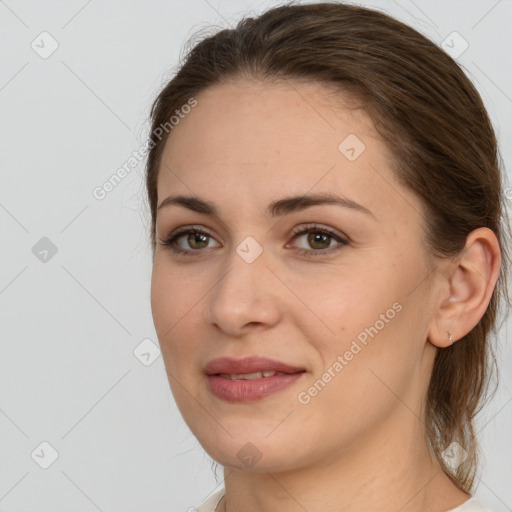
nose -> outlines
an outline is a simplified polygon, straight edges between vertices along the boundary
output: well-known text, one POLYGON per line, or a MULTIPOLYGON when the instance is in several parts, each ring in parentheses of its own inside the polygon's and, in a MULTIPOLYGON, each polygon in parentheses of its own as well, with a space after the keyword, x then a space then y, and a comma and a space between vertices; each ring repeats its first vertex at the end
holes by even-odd
POLYGON ((254 328, 267 328, 275 325, 279 322, 282 312, 280 305, 279 291, 283 286, 275 276, 275 273, 268 269, 264 251, 256 260, 251 262, 245 261, 234 249, 231 254, 211 293, 207 295, 205 319, 208 323, 217 327, 225 333, 235 337, 240 336, 254 328))

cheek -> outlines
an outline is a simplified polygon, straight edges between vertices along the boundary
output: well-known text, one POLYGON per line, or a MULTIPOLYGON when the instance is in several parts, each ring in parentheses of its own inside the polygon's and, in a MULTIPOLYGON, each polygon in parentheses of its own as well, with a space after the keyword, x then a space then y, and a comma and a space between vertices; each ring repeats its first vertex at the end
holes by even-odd
POLYGON ((364 272, 353 269, 317 276, 312 284, 311 276, 304 276, 293 283, 292 288, 298 292, 299 301, 289 301, 295 303, 296 313, 301 309, 309 325, 308 332, 312 332, 316 328, 318 339, 325 347, 340 350, 360 333, 364 341, 364 333, 377 323, 377 331, 390 330, 389 326, 394 322, 394 318, 399 316, 396 303, 401 301, 399 288, 391 276, 380 271, 376 272, 367 265, 364 272))
POLYGON ((201 305, 198 298, 198 292, 195 286, 187 286, 182 273, 168 268, 155 258, 151 284, 151 306, 154 324, 166 365, 168 361, 174 366, 182 353, 193 349, 193 329, 190 324, 191 319, 196 318, 201 305))
POLYGON ((185 421, 189 416, 191 410, 190 393, 197 394, 194 390, 196 384, 191 371, 191 364, 198 349, 196 340, 201 339, 190 324, 191 315, 195 310, 190 311, 189 301, 184 293, 180 293, 181 288, 176 281, 158 272, 158 268, 153 274, 151 294, 151 304, 154 324, 158 339, 168 381, 175 401, 185 421))
POLYGON ((317 386, 322 388, 317 405, 320 409, 331 407, 336 418, 340 421, 354 422, 354 429, 359 422, 371 422, 384 415, 396 404, 397 396, 407 397, 417 381, 424 345, 422 338, 418 304, 413 300, 402 297, 398 300, 394 300, 398 295, 390 296, 359 309, 349 310, 340 316, 340 336, 329 345, 329 337, 323 337, 324 344, 321 348, 324 366, 311 382, 322 381, 317 386), (347 410, 354 412, 359 419, 343 417, 347 410), (329 382, 323 390, 324 380, 329 382))
POLYGON ((195 304, 199 305, 203 288, 200 278, 188 270, 184 270, 176 265, 171 265, 165 261, 165 254, 160 254, 155 257, 151 283, 151 306, 156 328, 161 330, 165 328, 169 330, 181 320, 193 312, 195 304))
POLYGON ((390 393, 376 375, 391 385, 401 389, 422 350, 420 345, 414 342, 411 329, 418 317, 417 303, 403 291, 409 289, 388 266, 379 265, 374 268, 366 267, 366 273, 348 273, 338 280, 322 281, 313 289, 304 282, 301 289, 303 301, 311 305, 321 322, 312 315, 308 315, 308 322, 303 324, 304 333, 310 344, 314 346, 320 358, 310 384, 321 380, 317 387, 321 388, 323 397, 318 403, 327 407, 329 402, 363 411, 368 395, 386 401, 390 393), (326 394, 323 390, 324 380, 329 390, 326 394))
POLYGON ((347 311, 347 315, 340 315, 340 334, 336 337, 323 336, 321 340, 322 346, 317 345, 322 361, 309 381, 302 387, 299 402, 304 412, 303 420, 307 431, 307 424, 313 429, 317 428, 318 422, 322 422, 322 430, 326 438, 344 440, 349 439, 365 428, 381 423, 397 403, 396 395, 405 397, 417 364, 417 354, 413 354, 413 344, 403 347, 409 333, 407 327, 409 322, 405 306, 399 307, 387 316, 388 323, 378 318, 380 313, 387 314, 386 301, 381 301, 381 306, 372 305, 374 314, 365 308, 356 315, 354 311, 347 311), (329 417, 328 426, 323 419, 327 413, 329 417))

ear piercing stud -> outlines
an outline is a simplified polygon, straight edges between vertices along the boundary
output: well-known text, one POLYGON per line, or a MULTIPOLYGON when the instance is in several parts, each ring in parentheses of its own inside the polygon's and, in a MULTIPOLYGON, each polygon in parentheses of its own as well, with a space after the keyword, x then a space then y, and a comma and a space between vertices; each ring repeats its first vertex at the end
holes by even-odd
POLYGON ((451 331, 447 331, 448 333, 448 337, 451 344, 452 346, 453 344, 453 339, 451 331))

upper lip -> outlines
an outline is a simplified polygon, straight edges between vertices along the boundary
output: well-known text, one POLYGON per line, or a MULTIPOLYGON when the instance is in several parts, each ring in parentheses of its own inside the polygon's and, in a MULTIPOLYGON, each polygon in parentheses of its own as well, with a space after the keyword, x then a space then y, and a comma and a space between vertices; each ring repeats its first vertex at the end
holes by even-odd
POLYGON ((207 363, 205 367, 205 372, 207 375, 224 374, 243 374, 264 371, 273 371, 291 374, 305 371, 305 369, 286 364, 280 361, 258 356, 252 356, 239 359, 227 357, 217 358, 207 363))

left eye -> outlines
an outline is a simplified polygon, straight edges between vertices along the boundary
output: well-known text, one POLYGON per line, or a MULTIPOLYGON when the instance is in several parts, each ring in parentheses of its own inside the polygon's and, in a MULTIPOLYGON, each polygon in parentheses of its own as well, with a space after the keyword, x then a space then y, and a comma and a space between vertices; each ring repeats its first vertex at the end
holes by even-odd
POLYGON ((299 248, 308 253, 317 252, 326 252, 326 250, 341 245, 345 245, 349 242, 332 231, 323 228, 312 228, 304 229, 294 235, 294 240, 303 238, 307 246, 299 246, 299 248), (333 245, 332 242, 339 242, 333 245))

